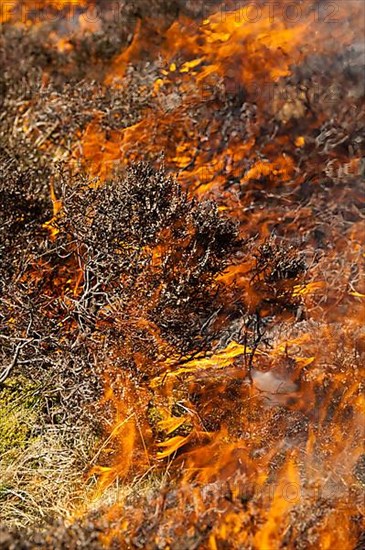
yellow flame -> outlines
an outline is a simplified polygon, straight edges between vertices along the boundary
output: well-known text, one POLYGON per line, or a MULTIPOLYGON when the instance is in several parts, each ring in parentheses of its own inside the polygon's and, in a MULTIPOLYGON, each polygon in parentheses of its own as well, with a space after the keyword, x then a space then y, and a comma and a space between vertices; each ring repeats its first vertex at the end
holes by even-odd
POLYGON ((191 436, 189 435, 185 437, 177 435, 165 441, 161 442, 157 444, 158 447, 165 448, 163 451, 157 453, 157 457, 161 459, 168 457, 174 453, 188 442, 191 436))

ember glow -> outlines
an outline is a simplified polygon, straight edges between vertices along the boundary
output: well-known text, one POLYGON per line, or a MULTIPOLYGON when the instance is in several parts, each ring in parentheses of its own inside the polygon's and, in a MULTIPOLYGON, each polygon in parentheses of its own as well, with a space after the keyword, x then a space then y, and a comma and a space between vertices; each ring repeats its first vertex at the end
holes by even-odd
MULTIPOLYGON (((196 2, 163 1, 149 2, 45 2, 2 2, 0 43, 4 68, 0 150, 6 170, 15 161, 24 175, 36 165, 38 193, 46 193, 44 216, 32 234, 33 242, 25 245, 18 213, 11 221, 19 235, 19 253, 4 276, 1 310, 5 365, 10 364, 18 341, 24 341, 19 365, 30 378, 57 368, 69 377, 70 408, 80 384, 94 384, 78 402, 87 423, 98 431, 98 445, 80 476, 85 497, 65 512, 54 536, 54 523, 27 526, 14 536, 32 537, 33 530, 45 533, 38 547, 102 548, 296 550, 359 550, 364 547, 363 492, 365 482, 363 365, 365 356, 364 309, 364 5, 362 1, 196 2), (25 59, 17 68, 10 42, 18 40, 25 59), (36 304, 28 319, 22 302, 36 304), (41 358, 27 367, 27 353, 41 358), (27 165, 30 150, 35 164, 27 165)), ((10 256, 10 244, 4 239, 4 252, 10 256)))

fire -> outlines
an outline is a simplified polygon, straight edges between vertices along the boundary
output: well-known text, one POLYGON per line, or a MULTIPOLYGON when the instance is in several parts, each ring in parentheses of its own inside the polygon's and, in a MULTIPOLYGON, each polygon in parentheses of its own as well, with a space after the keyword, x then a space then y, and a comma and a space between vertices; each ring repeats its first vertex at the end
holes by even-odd
POLYGON ((62 211, 62 205, 61 201, 57 198, 55 193, 53 181, 50 181, 50 194, 52 202, 53 210, 53 215, 52 219, 44 223, 43 227, 49 230, 51 235, 51 238, 55 239, 58 233, 58 229, 54 225, 54 223, 57 219, 58 214, 62 211))
MULTIPOLYGON (((108 128, 109 111, 93 109, 72 136, 66 163, 72 174, 86 171, 89 190, 103 189, 116 174, 142 159, 175 174, 193 209, 199 201, 214 199, 218 205, 217 226, 222 214, 236 221, 239 244, 222 270, 212 263, 204 292, 212 295, 213 311, 199 309, 200 331, 181 345, 175 333, 174 308, 183 308, 189 299, 183 292, 167 309, 165 325, 155 322, 161 299, 183 287, 178 273, 187 270, 190 292, 203 283, 212 243, 204 242, 203 213, 196 223, 185 208, 175 226, 171 223, 147 242, 128 243, 129 235, 115 235, 112 252, 135 263, 133 277, 121 269, 111 283, 92 280, 98 297, 116 289, 130 288, 129 301, 117 294, 100 305, 96 298, 91 342, 104 345, 103 363, 94 367, 104 386, 104 397, 98 405, 102 415, 103 440, 90 465, 89 477, 98 480, 91 504, 80 512, 80 518, 97 509, 99 523, 107 526, 100 538, 104 547, 188 548, 273 550, 280 548, 311 548, 353 550, 359 540, 361 507, 356 472, 364 454, 361 436, 365 409, 361 371, 365 347, 363 329, 365 287, 363 281, 364 240, 360 178, 363 169, 357 128, 351 141, 343 134, 352 119, 351 104, 361 100, 343 89, 347 76, 339 76, 342 96, 335 104, 323 99, 323 63, 329 63, 329 81, 342 61, 342 51, 361 39, 360 3, 340 7, 331 28, 316 2, 300 2, 300 21, 282 15, 286 2, 274 2, 281 15, 274 15, 272 2, 242 7, 208 13, 204 19, 182 15, 163 27, 162 22, 138 17, 128 44, 103 66, 99 93, 127 97, 137 85, 138 95, 129 100, 133 116, 121 108, 108 128), (339 103, 349 106, 335 119, 339 103), (126 369, 119 367, 123 358, 131 362, 126 369), (102 500, 108 494, 113 502, 102 500)), ((89 290, 87 253, 67 235, 68 262, 53 273, 47 262, 37 264, 22 280, 51 277, 46 296, 56 293, 70 309, 89 290)), ((54 10, 79 8, 76 37, 100 32, 103 19, 87 17, 85 2, 53 2, 54 10)), ((54 216, 43 224, 54 244, 59 240, 66 207, 52 179, 49 184, 54 216)), ((72 40, 50 33, 50 44, 67 58, 75 47, 72 40)), ((49 135, 37 142, 39 151, 60 151, 49 135)), ((85 224, 95 227, 100 204, 88 208, 85 224)), ((6 8, 1 20, 17 19, 16 10, 6 8)), ((64 329, 74 330, 77 322, 68 318, 64 329)), ((142 222, 131 206, 130 217, 142 222)), ((31 103, 23 128, 31 118, 31 103)), ((171 205, 178 211, 178 198, 171 205)))
POLYGON ((300 480, 294 458, 290 458, 286 463, 279 477, 268 513, 266 521, 256 534, 254 541, 257 548, 264 548, 270 550, 276 548, 277 540, 281 538, 281 533, 285 531, 288 527, 285 523, 285 518, 287 518, 291 508, 300 502, 300 495, 301 487, 300 480))
MULTIPOLYGON (((275 87, 280 78, 290 75, 292 64, 305 63, 305 59, 322 48, 324 53, 328 47, 333 48, 332 35, 324 41, 320 30, 313 38, 311 31, 315 17, 316 4, 306 3, 300 25, 273 16, 271 4, 267 3, 263 8, 258 21, 252 22, 248 13, 241 9, 214 14, 197 28, 196 23, 182 18, 171 25, 163 39, 162 48, 154 53, 162 56, 161 77, 154 82, 154 94, 158 101, 162 92, 167 92, 175 83, 180 92, 187 93, 186 104, 204 103, 214 98, 213 91, 223 85, 232 96, 244 90, 264 109, 271 103, 276 110, 283 109, 282 116, 286 120, 296 116, 302 111, 305 97, 301 96, 284 103, 275 87), (179 65, 174 61, 178 56, 189 59, 179 65), (243 72, 238 75, 236 67, 243 72)), ((177 99, 176 108, 162 105, 163 110, 147 109, 140 122, 108 137, 106 143, 98 128, 97 121, 84 133, 82 158, 89 164, 92 174, 104 178, 118 162, 126 163, 135 157, 134 150, 138 142, 148 143, 148 154, 163 150, 167 162, 171 163, 172 169, 182 169, 180 179, 191 186, 195 179, 200 182, 200 193, 206 193, 222 186, 221 170, 233 176, 241 171, 243 159, 250 157, 257 143, 251 139, 244 143, 228 143, 221 154, 215 150, 214 157, 202 151, 195 156, 192 151, 200 149, 198 129, 188 128, 188 120, 183 114, 184 107, 177 99), (99 152, 95 158, 94 150, 98 143, 104 143, 105 155, 101 158, 99 152), (227 167, 227 160, 231 158, 231 166, 227 167), (188 135, 188 140, 184 140, 184 135, 188 135)), ((137 23, 133 39, 129 47, 114 60, 112 68, 106 79, 107 85, 123 87, 123 79, 128 63, 138 62, 147 47, 148 39, 141 24, 137 23)), ((253 166, 249 166, 241 180, 243 184, 273 173, 273 180, 288 181, 293 177, 294 161, 287 152, 274 161, 253 159, 253 166)), ((294 144, 302 148, 306 139, 299 135, 294 144)), ((341 36, 343 47, 354 38, 350 35, 341 36)), ((324 37, 328 37, 328 28, 323 24, 324 37)), ((356 10, 352 15, 356 20, 356 10)))

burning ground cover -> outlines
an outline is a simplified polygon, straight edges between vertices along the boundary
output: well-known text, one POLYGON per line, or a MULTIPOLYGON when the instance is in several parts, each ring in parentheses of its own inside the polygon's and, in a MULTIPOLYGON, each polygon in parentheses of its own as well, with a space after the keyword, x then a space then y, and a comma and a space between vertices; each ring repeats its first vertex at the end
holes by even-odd
POLYGON ((127 2, 15 2, 1 2, 0 65, 0 238, 0 343, 0 548, 285 549, 360 549, 364 547, 363 494, 365 480, 363 367, 365 351, 364 316, 364 6, 362 2, 186 2, 162 0, 127 2))

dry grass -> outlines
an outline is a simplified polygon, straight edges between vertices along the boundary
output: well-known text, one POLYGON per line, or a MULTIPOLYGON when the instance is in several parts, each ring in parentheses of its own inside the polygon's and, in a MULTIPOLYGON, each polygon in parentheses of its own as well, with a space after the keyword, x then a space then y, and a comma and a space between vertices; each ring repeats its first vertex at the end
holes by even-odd
POLYGON ((44 426, 42 435, 32 439, 24 449, 12 449, 2 455, 0 462, 0 521, 2 525, 13 528, 40 528, 48 522, 66 518, 76 511, 88 497, 89 493, 85 479, 85 474, 89 457, 96 445, 95 437, 83 427, 70 428, 59 426, 44 426))

